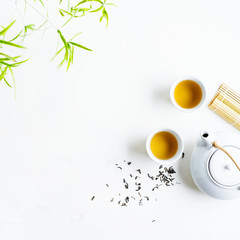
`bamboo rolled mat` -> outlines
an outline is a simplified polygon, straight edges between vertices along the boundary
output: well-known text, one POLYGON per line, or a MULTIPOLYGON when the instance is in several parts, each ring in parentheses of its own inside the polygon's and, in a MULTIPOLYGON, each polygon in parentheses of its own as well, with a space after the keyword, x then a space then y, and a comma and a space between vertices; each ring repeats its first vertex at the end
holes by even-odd
POLYGON ((222 84, 219 88, 216 94, 208 106, 209 108, 220 116, 233 126, 240 130, 240 95, 233 90, 231 88, 224 84, 222 84))

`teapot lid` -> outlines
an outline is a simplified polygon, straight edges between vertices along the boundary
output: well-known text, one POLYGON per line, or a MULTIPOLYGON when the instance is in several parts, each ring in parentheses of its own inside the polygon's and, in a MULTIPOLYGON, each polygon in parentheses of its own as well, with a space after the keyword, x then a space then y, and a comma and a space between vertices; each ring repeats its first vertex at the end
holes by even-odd
MULTIPOLYGON (((240 185, 240 172, 229 157, 222 151, 218 149, 210 156, 208 166, 208 170, 210 175, 215 182, 223 186, 224 187, 233 187, 239 185, 240 185)), ((224 146, 224 150, 225 148, 231 155, 239 166, 240 164, 240 148, 232 146, 224 146)))

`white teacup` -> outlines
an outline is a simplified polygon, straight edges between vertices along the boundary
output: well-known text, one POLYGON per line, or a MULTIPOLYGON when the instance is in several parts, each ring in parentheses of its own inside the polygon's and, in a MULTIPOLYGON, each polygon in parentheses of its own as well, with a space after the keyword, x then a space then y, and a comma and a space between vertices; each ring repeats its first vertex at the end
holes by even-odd
POLYGON ((151 159, 158 163, 165 164, 171 164, 175 162, 181 158, 183 153, 184 145, 182 139, 179 134, 175 131, 171 129, 167 128, 159 128, 161 129, 156 129, 151 132, 148 137, 146 143, 146 149, 148 154, 151 159), (172 134, 176 139, 178 144, 176 154, 175 152, 174 156, 165 160, 158 158, 154 155, 151 149, 151 142, 154 136, 160 132, 168 132, 172 134))
POLYGON ((170 92, 170 98, 175 107, 182 111, 187 112, 191 112, 200 108, 201 108, 204 103, 206 99, 206 91, 205 87, 201 81, 195 77, 190 75, 184 75, 175 80, 171 87, 170 92), (174 95, 174 93, 176 86, 181 82, 186 80, 190 80, 193 81, 198 84, 201 89, 202 93, 202 97, 200 102, 195 107, 191 108, 184 108, 179 105, 176 101, 174 95))

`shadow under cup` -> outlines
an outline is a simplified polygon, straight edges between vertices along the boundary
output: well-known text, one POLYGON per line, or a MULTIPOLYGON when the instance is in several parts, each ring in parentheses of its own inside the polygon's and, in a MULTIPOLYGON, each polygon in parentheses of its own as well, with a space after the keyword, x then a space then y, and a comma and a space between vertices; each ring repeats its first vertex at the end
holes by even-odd
POLYGON ((175 131, 171 129, 164 128, 162 129, 157 129, 151 132, 148 137, 146 143, 146 149, 148 154, 150 158, 156 162, 163 164, 171 164, 181 158, 181 157, 183 150, 183 143, 182 139, 179 134, 175 131))

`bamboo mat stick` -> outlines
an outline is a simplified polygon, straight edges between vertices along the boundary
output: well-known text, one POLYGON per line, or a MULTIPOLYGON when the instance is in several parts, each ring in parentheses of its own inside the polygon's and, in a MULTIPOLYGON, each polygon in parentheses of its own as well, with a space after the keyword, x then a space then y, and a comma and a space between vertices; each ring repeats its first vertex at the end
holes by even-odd
POLYGON ((222 84, 219 88, 216 94, 209 104, 208 107, 228 122, 235 127, 240 130, 240 95, 233 90, 225 84, 222 84))

